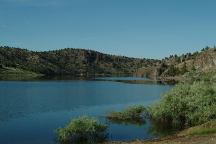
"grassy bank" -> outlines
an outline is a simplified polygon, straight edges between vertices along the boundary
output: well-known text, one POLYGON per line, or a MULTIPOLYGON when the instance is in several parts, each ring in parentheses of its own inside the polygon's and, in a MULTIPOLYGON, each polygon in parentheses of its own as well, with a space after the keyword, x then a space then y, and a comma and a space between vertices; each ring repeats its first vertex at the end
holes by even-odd
POLYGON ((189 128, 178 133, 178 136, 191 136, 200 135, 204 135, 215 134, 216 132, 216 120, 212 120, 214 121, 210 121, 200 125, 189 128))
POLYGON ((32 79, 43 76, 44 75, 36 73, 29 71, 23 70, 23 69, 8 67, 4 67, 0 68, 0 80, 25 80, 32 79))
POLYGON ((169 123, 173 125, 174 126, 180 126, 184 128, 190 126, 198 125, 207 122, 211 120, 216 119, 216 85, 212 83, 203 81, 198 81, 200 82, 193 82, 192 84, 188 83, 182 83, 175 86, 172 90, 165 94, 159 102, 151 107, 150 110, 151 116, 153 120, 159 121, 163 123, 169 123))

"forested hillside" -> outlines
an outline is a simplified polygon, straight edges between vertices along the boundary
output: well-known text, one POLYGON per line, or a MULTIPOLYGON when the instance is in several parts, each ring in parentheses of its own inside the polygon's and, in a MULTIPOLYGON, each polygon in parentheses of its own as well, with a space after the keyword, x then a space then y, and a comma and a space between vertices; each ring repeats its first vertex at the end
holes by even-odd
POLYGON ((105 76, 120 75, 129 75, 144 76, 148 77, 152 79, 159 80, 173 79, 181 77, 187 72, 194 71, 208 71, 216 68, 216 48, 207 47, 203 49, 199 52, 189 53, 178 56, 176 55, 172 55, 161 60, 149 59, 129 58, 129 57, 104 54, 96 51, 81 49, 68 48, 57 50, 40 52, 30 51, 26 49, 8 47, 4 46, 5 47, 0 47, 0 74, 21 72, 21 74, 27 72, 47 75, 49 76, 56 75, 85 76, 96 76, 101 75, 105 76))
POLYGON ((9 47, 3 46, 5 47, 0 47, 0 64, 1 70, 11 68, 20 69, 46 75, 69 75, 78 76, 101 75, 130 75, 135 73, 138 68, 150 66, 160 61, 158 60, 142 59, 132 58, 121 56, 117 56, 105 54, 98 52, 90 50, 78 49, 68 48, 59 50, 40 52, 30 51, 26 49, 15 48, 9 47))

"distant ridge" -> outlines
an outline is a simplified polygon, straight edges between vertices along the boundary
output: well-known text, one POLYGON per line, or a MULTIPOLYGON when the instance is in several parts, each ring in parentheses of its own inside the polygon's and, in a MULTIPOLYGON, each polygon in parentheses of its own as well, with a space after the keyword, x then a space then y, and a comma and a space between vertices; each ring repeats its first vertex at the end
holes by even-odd
POLYGON ((152 65, 152 63, 155 63, 160 60, 131 58, 123 56, 117 56, 108 54, 104 54, 96 51, 91 50, 68 48, 57 50, 38 52, 32 51, 24 49, 5 46, 0 48, 0 65, 3 67, 10 67, 17 68, 41 74, 48 75, 69 75, 78 76, 101 75, 131 75, 135 73, 137 69, 143 67, 152 65))
POLYGON ((8 72, 8 69, 18 70, 20 73, 23 69, 24 72, 28 71, 28 73, 41 74, 49 76, 63 75, 76 76, 99 76, 128 75, 143 76, 148 77, 155 80, 178 79, 182 77, 185 73, 193 71, 201 71, 203 72, 216 69, 216 47, 213 48, 207 47, 198 52, 184 54, 180 56, 172 55, 161 60, 151 59, 130 58, 130 57, 107 54, 91 50, 71 48, 67 48, 58 50, 54 50, 41 52, 32 51, 25 49, 10 47, 6 46, 2 46, 0 49, 0 73, 4 74, 8 72))

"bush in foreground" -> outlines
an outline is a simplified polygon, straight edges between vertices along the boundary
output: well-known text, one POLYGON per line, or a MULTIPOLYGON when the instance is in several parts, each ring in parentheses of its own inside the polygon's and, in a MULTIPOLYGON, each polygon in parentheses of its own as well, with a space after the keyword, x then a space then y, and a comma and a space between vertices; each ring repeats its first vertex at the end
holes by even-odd
POLYGON ((147 116, 148 115, 147 110, 144 106, 140 105, 136 105, 138 106, 131 106, 120 112, 113 112, 109 114, 106 116, 110 121, 119 123, 121 122, 126 123, 143 124, 145 121, 145 119, 147 116))
POLYGON ((86 117, 82 117, 76 118, 74 119, 70 122, 63 128, 61 128, 57 129, 57 137, 58 141, 62 144, 82 144, 80 143, 87 144, 94 144, 98 142, 100 142, 106 139, 107 134, 106 133, 107 126, 100 123, 94 118, 88 117, 84 116, 86 117))
POLYGON ((184 127, 198 125, 207 122, 211 120, 216 119, 216 94, 215 85, 212 83, 201 81, 197 82, 195 82, 191 84, 187 83, 184 83, 176 85, 172 90, 165 94, 159 102, 151 107, 150 112, 153 120, 156 120, 161 122, 165 122, 170 124, 173 126, 178 126, 184 127))

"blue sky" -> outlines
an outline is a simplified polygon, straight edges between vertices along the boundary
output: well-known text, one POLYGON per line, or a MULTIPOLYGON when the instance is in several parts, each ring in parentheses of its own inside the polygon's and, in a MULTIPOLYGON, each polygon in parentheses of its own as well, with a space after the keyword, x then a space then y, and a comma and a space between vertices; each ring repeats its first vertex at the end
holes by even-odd
POLYGON ((16 46, 38 51, 58 49, 67 47, 92 49, 102 52, 133 57, 162 58, 171 54, 181 54, 187 52, 192 52, 197 51, 208 45, 212 46, 216 44, 216 16, 215 12, 216 0, 0 0, 0 45, 16 46))

